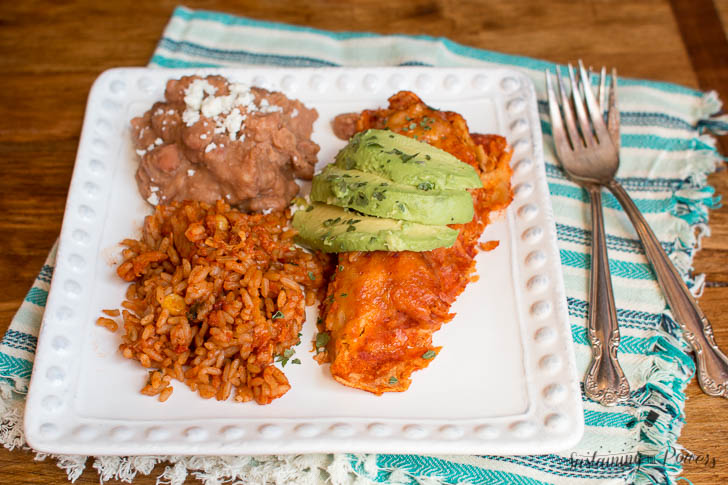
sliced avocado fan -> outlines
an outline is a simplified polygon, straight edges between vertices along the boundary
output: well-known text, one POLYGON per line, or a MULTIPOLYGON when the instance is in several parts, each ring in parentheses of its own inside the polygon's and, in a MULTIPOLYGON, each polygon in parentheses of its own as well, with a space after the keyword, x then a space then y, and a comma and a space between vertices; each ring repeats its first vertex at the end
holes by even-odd
POLYGON ((393 182, 377 175, 356 170, 346 170, 333 165, 327 165, 322 172, 314 177, 311 192, 312 200, 342 207, 352 208, 362 213, 380 217, 399 219, 435 225, 441 225, 470 222, 474 214, 472 196, 466 190, 431 189, 428 184, 422 183, 419 187, 393 182))
POLYGON ((354 169, 379 175, 395 182, 420 187, 426 187, 431 190, 482 188, 482 182, 476 170, 468 164, 461 161, 449 153, 426 143, 386 130, 369 129, 353 136, 346 147, 337 154, 335 164, 342 169, 354 169))
POLYGON ((451 247, 457 239, 458 231, 443 225, 426 225, 413 222, 368 216, 344 208, 318 203, 314 203, 304 210, 299 210, 293 215, 292 225, 299 232, 298 239, 304 245, 326 252, 371 251, 381 250, 386 251, 427 251, 442 247, 451 247))

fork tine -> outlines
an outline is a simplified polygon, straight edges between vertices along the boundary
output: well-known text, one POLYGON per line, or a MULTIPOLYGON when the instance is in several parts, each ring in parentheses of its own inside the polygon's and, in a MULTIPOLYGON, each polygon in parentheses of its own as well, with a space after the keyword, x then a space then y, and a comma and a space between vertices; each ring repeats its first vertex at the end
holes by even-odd
MULTIPOLYGON (((607 127, 615 147, 619 150, 620 146, 620 114, 617 105, 617 73, 616 68, 613 68, 611 78, 609 93, 609 104, 607 118, 607 127)), ((606 71, 604 67, 602 71, 606 71)))
MULTIPOLYGON (((570 63, 568 66, 570 83, 571 85, 571 94, 573 101, 574 107, 584 141, 587 147, 591 147, 595 145, 595 141, 590 124, 589 124, 582 97, 574 75, 573 67, 570 63)), ((585 87, 587 84, 585 72, 582 81, 585 87)), ((591 93, 591 89, 585 89, 585 92, 591 93)))
POLYGON ((576 150, 585 146, 579 134, 575 123, 573 111, 568 96, 567 97, 565 86, 559 69, 557 68, 556 72, 557 74, 557 78, 561 100, 561 107, 563 111, 565 123, 571 143, 572 148, 576 150))
MULTIPOLYGON (((589 82, 587 78, 586 70, 584 68, 583 63, 579 60, 579 69, 582 82, 585 88, 584 91, 584 97, 586 101, 586 106, 595 132, 599 143, 604 143, 610 135, 604 122, 602 112, 599 106, 598 106, 589 82)), ((595 143, 593 139, 591 143, 595 143)), ((582 113, 584 108, 582 107, 582 113)))
POLYGON ((547 93, 549 109, 549 113, 552 127, 552 136, 558 157, 562 157, 562 154, 571 150, 571 149, 567 135, 564 130, 564 124, 561 116, 557 99, 553 89, 551 74, 549 70, 545 71, 547 93))

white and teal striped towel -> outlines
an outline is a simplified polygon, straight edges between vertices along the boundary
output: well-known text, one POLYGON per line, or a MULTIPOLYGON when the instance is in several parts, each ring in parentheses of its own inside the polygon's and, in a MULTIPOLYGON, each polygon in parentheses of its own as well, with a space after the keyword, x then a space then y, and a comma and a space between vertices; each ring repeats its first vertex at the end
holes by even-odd
MULTIPOLYGON (((465 483, 572 484, 599 483, 674 483, 681 469, 673 455, 684 418, 685 386, 695 370, 686 344, 666 305, 631 225, 614 197, 605 193, 607 240, 622 337, 620 358, 633 389, 629 403, 608 409, 584 397, 585 438, 571 451, 543 456, 504 456, 314 455, 248 458, 140 457, 133 458, 97 457, 94 466, 104 478, 130 479, 137 473, 149 473, 157 461, 170 461, 163 477, 166 483, 181 483, 189 472, 211 484, 234 478, 247 483, 319 483, 325 479, 333 483, 465 483)), ((539 92, 548 180, 554 206, 575 351, 580 372, 584 372, 591 356, 585 331, 590 243, 585 192, 565 178, 551 150, 551 132, 543 94, 543 69, 555 67, 546 62, 470 48, 445 39, 422 36, 383 36, 361 33, 335 33, 177 7, 149 64, 158 67, 240 66, 245 65, 320 66, 423 65, 448 66, 507 66, 521 69, 533 78, 539 92)), ((665 83, 622 79, 619 86, 622 126, 622 163, 618 176, 686 278, 701 236, 707 232, 708 210, 718 203, 705 179, 722 159, 703 129, 727 130, 727 118, 710 118, 721 107, 716 96, 665 83)), ((36 337, 55 260, 52 252, 0 345, 0 375, 6 379, 0 401, 0 440, 8 447, 23 445, 21 426, 23 398, 31 370, 36 337)), ((72 479, 82 472, 86 457, 57 457, 72 479)), ((697 291, 700 281, 687 280, 697 291)))

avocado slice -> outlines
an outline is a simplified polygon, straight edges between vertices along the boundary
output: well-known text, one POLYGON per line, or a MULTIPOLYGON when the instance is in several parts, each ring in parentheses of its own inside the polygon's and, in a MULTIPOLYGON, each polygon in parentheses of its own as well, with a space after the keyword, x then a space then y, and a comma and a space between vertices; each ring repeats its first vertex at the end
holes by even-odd
POLYGON ((336 165, 345 169, 354 169, 378 174, 395 182, 437 190, 454 189, 482 188, 482 181, 474 168, 441 149, 409 137, 385 130, 370 129, 353 136, 346 147, 336 155, 336 165))
POLYGON ((367 216, 344 208, 318 203, 314 203, 304 210, 299 210, 294 214, 292 224, 299 233, 298 239, 304 245, 327 252, 366 251, 427 251, 442 247, 451 247, 457 239, 458 231, 445 226, 434 226, 405 221, 367 216))
POLYGON ((393 182, 377 175, 356 170, 347 170, 328 164, 322 172, 314 177, 311 192, 311 199, 333 205, 350 208, 369 215, 418 222, 435 225, 441 225, 470 222, 474 214, 472 196, 466 190, 441 190, 417 187, 393 182))

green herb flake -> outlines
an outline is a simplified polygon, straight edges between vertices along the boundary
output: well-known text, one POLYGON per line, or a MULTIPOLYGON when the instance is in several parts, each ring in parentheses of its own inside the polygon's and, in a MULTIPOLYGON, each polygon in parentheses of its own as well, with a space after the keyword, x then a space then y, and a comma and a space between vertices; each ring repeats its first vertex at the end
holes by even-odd
POLYGON ((342 218, 338 217, 335 219, 328 219, 323 222, 323 226, 325 227, 329 227, 334 225, 340 222, 342 218))
POLYGON ((292 364, 301 364, 301 363, 300 359, 296 358, 291 361, 292 364))
POLYGON ((372 197, 377 200, 380 201, 381 201, 385 199, 385 195, 383 192, 379 192, 375 191, 372 193, 372 197))
POLYGON ((341 296, 342 297, 346 297, 349 295, 346 293, 341 293, 340 297, 341 296))
POLYGON ((414 130, 417 126, 417 124, 413 122, 408 126, 409 131, 410 130, 414 130))
POLYGON ((340 265, 338 266, 339 272, 342 272, 344 269, 343 265, 340 265))
POLYGON ((381 144, 374 142, 370 142, 372 143, 367 143, 366 147, 382 149, 384 148, 381 144))
POLYGON ((368 200, 367 196, 363 193, 359 192, 356 197, 356 205, 364 206, 368 205, 368 200))
POLYGON ((393 376, 389 378, 389 385, 394 385, 398 383, 398 379, 395 377, 393 376))
POLYGON ((309 279, 313 281, 317 280, 316 279, 315 274, 314 276, 313 272, 309 271, 308 274, 309 279))
POLYGON ((285 315, 279 310, 273 314, 271 318, 272 320, 285 318, 285 315))
POLYGON ((434 184, 431 182, 423 182, 417 185, 417 189, 425 191, 428 191, 434 189, 434 184))
POLYGON ((400 156, 401 160, 406 163, 407 162, 413 158, 418 156, 419 154, 419 152, 412 155, 404 154, 403 152, 400 156))
POLYGON ((326 332, 321 332, 317 334, 315 341, 315 346, 317 350, 325 348, 328 343, 329 343, 330 339, 330 334, 326 332))
POLYGON ((329 303, 333 303, 335 299, 335 296, 333 294, 328 297, 328 299, 329 303))
POLYGON ((430 159, 431 161, 431 156, 428 154, 426 154, 425 157, 425 159, 429 161, 430 159))
MULTIPOLYGON (((281 367, 285 367, 291 357, 295 354, 295 350, 290 348, 285 350, 282 354, 276 356, 276 361, 281 363, 281 367)), ((297 360, 299 359, 294 359, 297 360)))
POLYGON ((397 202, 397 207, 400 211, 401 212, 406 212, 406 208, 404 204, 400 202, 398 204, 397 202))
POLYGON ((346 232, 352 232, 356 231, 356 227, 352 225, 351 225, 347 228, 346 232))
POLYGON ((305 212, 309 212, 313 210, 314 209, 313 205, 309 205, 305 210, 305 212))
POLYGON ((427 350, 422 356, 423 359, 428 360, 429 360, 435 357, 437 353, 431 350, 427 350))

